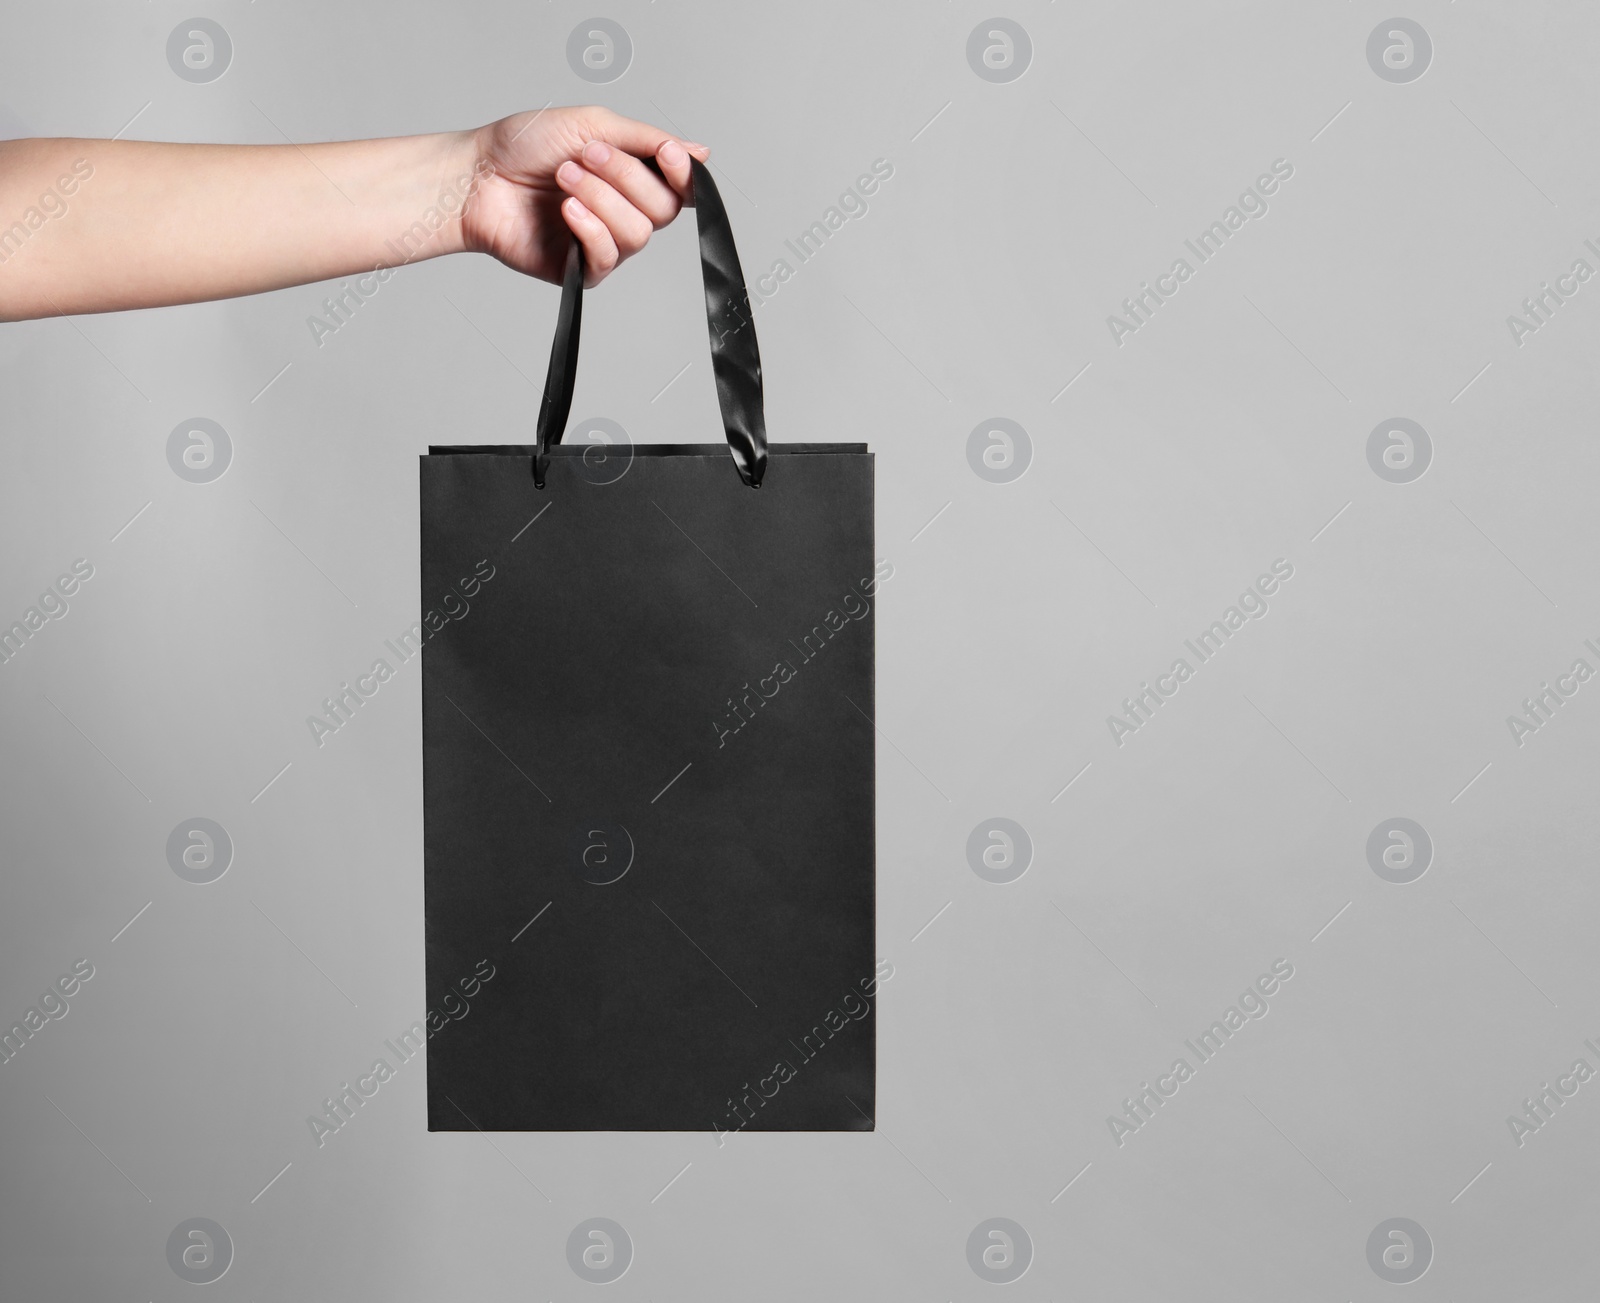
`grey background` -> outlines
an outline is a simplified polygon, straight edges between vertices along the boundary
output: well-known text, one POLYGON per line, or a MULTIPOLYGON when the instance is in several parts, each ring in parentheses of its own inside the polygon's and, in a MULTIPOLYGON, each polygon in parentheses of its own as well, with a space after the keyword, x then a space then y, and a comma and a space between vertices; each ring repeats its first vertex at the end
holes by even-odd
MULTIPOLYGON (((235 47, 223 78, 192 84, 168 68, 165 41, 191 8, 5 5, 0 120, 9 133, 296 142, 465 127, 540 104, 600 102, 710 143, 749 273, 764 271, 878 157, 895 167, 877 197, 758 311, 773 438, 869 440, 878 458, 878 549, 896 568, 878 606, 879 868, 879 1110, 876 1134, 716 1136, 705 1134, 428 1135, 421 1063, 405 1066, 320 1150, 304 1120, 423 1012, 419 706, 414 662, 320 750, 304 719, 419 615, 415 457, 431 441, 528 440, 557 294, 480 258, 408 267, 319 349, 306 324, 326 286, 194 307, 6 326, 0 338, 6 404, 0 616, 8 624, 77 556, 96 566, 72 608, 0 670, 5 881, 0 937, 0 1021, 11 1024, 80 956, 97 975, 0 1074, 0 1290, 8 1299, 585 1298, 597 1289, 567 1265, 567 1234, 591 1216, 625 1226, 635 1258, 608 1298, 1081 1298, 1560 1299, 1590 1282, 1600 1083, 1584 1087, 1519 1147, 1505 1119, 1582 1056, 1595 1068, 1595 682, 1519 748, 1505 720, 1600 637, 1594 375, 1600 284, 1583 290, 1519 348, 1505 317, 1600 238, 1594 75, 1600 14, 1579 4, 1408 4, 1435 47, 1424 77, 1394 85, 1365 56, 1387 4, 1013 4, 1033 61, 1009 84, 978 77, 965 52, 987 6, 609 4, 634 46, 622 78, 593 87, 565 59, 584 6, 206 4, 235 47), (1105 321, 1279 157, 1296 169, 1258 218, 1120 347, 1105 321), (1120 747, 1105 722, 1279 556, 1295 574, 1237 637, 1120 747), (1270 1006, 1120 1147, 1106 1122, 1281 956, 1295 969, 1270 1006), (167 1236, 190 1216, 225 1226, 236 1257, 219 1283, 184 1284, 166 1264, 167 1236), (224 825, 236 850, 221 880, 194 886, 167 867, 168 833, 196 815, 224 825), (185 483, 166 463, 168 432, 197 415, 229 431, 234 461, 215 483, 185 483), (1394 1286, 1368 1267, 1368 1235, 1395 1216, 1425 1227, 1435 1256, 1419 1282, 1394 1286), (1366 838, 1390 817, 1420 822, 1436 846, 1428 872, 1403 886, 1372 872, 1366 838), (1412 484, 1386 483, 1367 464, 1368 433, 1398 415, 1429 431, 1433 462, 1412 484), (1011 484, 986 483, 967 464, 969 432, 998 416, 1030 433, 1033 463, 1011 484), (973 828, 1001 816, 1026 828, 1035 858, 1014 883, 984 881, 965 858, 973 828), (1023 1226, 1034 1258, 1019 1282, 997 1286, 968 1266, 967 1237, 991 1217, 1023 1226)), ((615 419, 639 442, 711 438, 716 428, 689 225, 680 222, 590 300, 576 415, 615 419)))

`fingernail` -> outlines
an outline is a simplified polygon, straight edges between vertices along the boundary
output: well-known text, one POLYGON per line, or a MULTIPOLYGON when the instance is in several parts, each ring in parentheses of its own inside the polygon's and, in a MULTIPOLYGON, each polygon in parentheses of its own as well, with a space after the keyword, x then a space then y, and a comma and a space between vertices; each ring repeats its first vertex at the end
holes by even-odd
POLYGON ((709 152, 709 147, 703 144, 696 142, 685 142, 686 148, 708 154, 709 152))
POLYGON ((601 167, 606 164, 610 157, 612 152, 609 146, 600 141, 591 141, 584 147, 583 154, 585 161, 601 167))
POLYGON ((676 167, 682 166, 687 158, 686 152, 680 143, 670 139, 663 143, 658 152, 658 156, 661 162, 667 166, 676 167))
POLYGON ((591 216, 589 210, 575 197, 569 197, 566 202, 569 214, 576 219, 585 219, 591 216))
POLYGON ((569 160, 562 163, 557 172, 557 179, 565 184, 572 185, 577 183, 583 175, 582 170, 579 166, 569 160))

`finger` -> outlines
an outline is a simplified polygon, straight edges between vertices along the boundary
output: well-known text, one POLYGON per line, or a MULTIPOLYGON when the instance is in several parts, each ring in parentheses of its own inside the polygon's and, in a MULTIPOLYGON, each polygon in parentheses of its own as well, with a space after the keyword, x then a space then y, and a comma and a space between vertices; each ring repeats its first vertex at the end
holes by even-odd
MULTIPOLYGON (((653 157, 664 143, 675 138, 671 134, 649 124, 625 118, 605 110, 595 110, 592 116, 586 115, 585 125, 589 127, 590 138, 602 140, 637 157, 653 157)), ((693 145, 689 142, 681 142, 698 152, 703 161, 709 151, 703 146, 693 145)))
POLYGON ((659 229, 672 221, 681 207, 679 196, 667 182, 655 174, 635 157, 602 141, 590 141, 582 152, 582 162, 589 171, 606 182, 652 222, 654 228, 659 229))
POLYGON ((583 167, 569 161, 558 167, 556 178, 561 187, 581 202, 587 211, 604 223, 613 239, 620 257, 624 259, 638 252, 647 242, 654 229, 652 221, 606 181, 583 167))
POLYGON ((620 263, 620 254, 608 227, 578 199, 570 197, 563 202, 561 209, 564 220, 583 248, 586 266, 585 286, 591 288, 604 279, 620 263))
POLYGON ((701 144, 679 140, 661 129, 645 123, 625 118, 603 109, 587 110, 584 125, 591 139, 601 140, 639 158, 655 157, 662 166, 663 173, 677 192, 681 203, 692 203, 692 187, 687 157, 678 157, 675 151, 681 149, 705 162, 709 156, 709 148, 701 144), (668 150, 668 157, 663 157, 663 149, 668 150))
POLYGON ((686 145, 670 138, 657 149, 655 156, 665 178, 669 182, 682 204, 687 205, 693 202, 692 178, 690 164, 691 152, 703 162, 710 153, 704 145, 686 145))

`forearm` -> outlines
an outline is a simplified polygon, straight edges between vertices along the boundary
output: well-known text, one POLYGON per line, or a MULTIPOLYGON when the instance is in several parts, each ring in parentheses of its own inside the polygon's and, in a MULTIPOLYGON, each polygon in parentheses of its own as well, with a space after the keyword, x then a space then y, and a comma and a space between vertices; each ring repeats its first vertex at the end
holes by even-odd
POLYGON ((463 247, 459 217, 480 157, 474 132, 320 144, 251 146, 70 139, 0 141, 0 321, 211 300, 324 280, 458 251, 463 247))

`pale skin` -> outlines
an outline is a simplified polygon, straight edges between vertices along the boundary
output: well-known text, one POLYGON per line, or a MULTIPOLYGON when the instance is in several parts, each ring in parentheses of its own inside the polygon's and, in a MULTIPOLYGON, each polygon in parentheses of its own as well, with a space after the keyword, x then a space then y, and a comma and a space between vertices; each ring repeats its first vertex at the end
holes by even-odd
POLYGON ((0 141, 0 322, 217 300, 348 276, 451 253, 484 252, 522 273, 559 284, 572 239, 582 243, 591 287, 636 253, 692 199, 689 154, 705 161, 707 148, 597 107, 575 107, 516 114, 475 130, 363 141, 257 146, 70 139, 0 141), (652 158, 659 164, 659 176, 640 160, 652 158))

